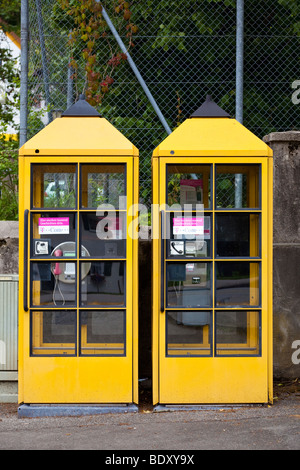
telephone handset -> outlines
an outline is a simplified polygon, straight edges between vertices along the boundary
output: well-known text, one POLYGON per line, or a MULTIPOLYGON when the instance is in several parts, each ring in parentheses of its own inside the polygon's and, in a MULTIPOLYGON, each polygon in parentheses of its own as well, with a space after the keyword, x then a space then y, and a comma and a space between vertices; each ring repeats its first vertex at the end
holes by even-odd
POLYGON ((179 249, 176 248, 176 244, 175 242, 171 242, 171 246, 173 249, 174 250, 179 254, 181 255, 185 252, 183 250, 179 249))
MULTIPOLYGON (((71 259, 65 259, 60 262, 53 263, 51 267, 52 274, 60 281, 67 284, 71 284, 76 282, 75 277, 75 262, 72 262, 72 258, 75 258, 76 252, 76 245, 74 241, 68 241, 60 244, 55 247, 52 251, 51 256, 69 258, 71 259)), ((86 277, 91 267, 91 263, 83 263, 81 267, 81 280, 86 277)), ((88 251, 83 245, 81 248, 81 257, 91 257, 88 251)))
MULTIPOLYGON (((62 272, 60 268, 59 263, 56 263, 54 269, 53 268, 53 273, 54 275, 58 275, 62 274, 62 272)), ((63 254, 62 250, 58 249, 57 248, 54 252, 54 256, 59 257, 61 257, 63 254)))

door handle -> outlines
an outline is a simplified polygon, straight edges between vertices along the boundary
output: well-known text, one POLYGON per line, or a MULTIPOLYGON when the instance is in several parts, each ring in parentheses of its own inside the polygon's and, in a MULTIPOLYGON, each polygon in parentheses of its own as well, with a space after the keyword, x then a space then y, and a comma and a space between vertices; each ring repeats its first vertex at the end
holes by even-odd
POLYGON ((165 295, 165 291, 164 272, 164 262, 165 256, 164 249, 165 251, 164 236, 164 231, 165 233, 164 226, 164 211, 161 211, 161 229, 160 233, 161 237, 161 288, 160 297, 161 303, 160 308, 161 312, 164 312, 165 306, 165 298, 164 300, 165 295))
POLYGON ((24 272, 23 293, 23 299, 24 309, 27 313, 28 309, 28 217, 29 211, 27 208, 24 212, 24 265, 24 272))

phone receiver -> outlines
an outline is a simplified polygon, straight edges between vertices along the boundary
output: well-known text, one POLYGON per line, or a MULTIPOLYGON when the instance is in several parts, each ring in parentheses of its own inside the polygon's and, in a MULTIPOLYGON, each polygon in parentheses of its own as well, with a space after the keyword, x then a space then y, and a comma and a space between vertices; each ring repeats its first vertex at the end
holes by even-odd
MULTIPOLYGON (((59 263, 56 263, 54 268, 53 273, 55 275, 60 275, 62 272, 60 268, 59 263)), ((54 256, 59 257, 63 255, 62 250, 59 249, 54 252, 54 256)))
POLYGON ((174 250, 179 254, 183 254, 183 251, 181 250, 176 249, 175 243, 173 242, 171 242, 171 245, 174 250))

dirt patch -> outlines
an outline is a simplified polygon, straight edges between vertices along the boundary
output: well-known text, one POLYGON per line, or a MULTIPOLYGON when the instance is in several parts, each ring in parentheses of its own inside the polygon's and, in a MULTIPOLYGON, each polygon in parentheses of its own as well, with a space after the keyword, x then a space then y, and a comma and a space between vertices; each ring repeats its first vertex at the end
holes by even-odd
POLYGON ((18 409, 18 404, 16 403, 0 403, 0 420, 1 418, 2 417, 12 415, 17 415, 18 409))
POLYGON ((291 379, 287 379, 281 378, 283 379, 274 379, 274 387, 273 385, 274 390, 273 393, 274 397, 274 401, 277 400, 282 399, 289 396, 290 395, 294 394, 298 396, 300 396, 300 378, 291 379))

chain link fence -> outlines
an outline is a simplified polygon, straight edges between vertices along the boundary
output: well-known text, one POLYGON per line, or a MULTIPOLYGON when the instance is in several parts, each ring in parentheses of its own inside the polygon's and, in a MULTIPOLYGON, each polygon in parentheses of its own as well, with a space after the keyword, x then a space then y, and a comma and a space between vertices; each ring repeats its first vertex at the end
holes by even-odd
MULTIPOLYGON (((103 18, 98 15, 98 27, 91 20, 91 9, 98 4, 93 0, 29 0, 29 101, 28 138, 33 135, 51 120, 54 111, 66 109, 84 92, 89 102, 140 150, 140 201, 146 204, 151 204, 151 158, 153 150, 167 135, 166 131, 103 18)), ((136 0, 129 3, 122 0, 109 1, 105 0, 102 4, 129 51, 134 62, 172 131, 202 104, 208 94, 231 115, 235 117, 236 71, 236 0, 185 0, 181 2, 161 0, 136 0)), ((297 96, 299 67, 300 7, 295 0, 280 0, 259 2, 247 0, 245 4, 244 57, 244 125, 260 137, 274 131, 283 131, 299 128, 299 112, 297 96)))

